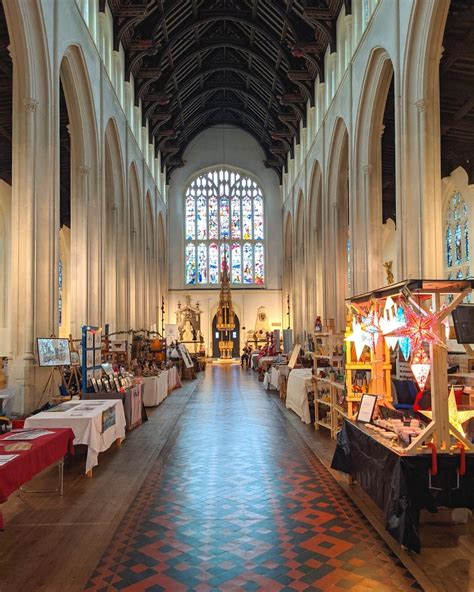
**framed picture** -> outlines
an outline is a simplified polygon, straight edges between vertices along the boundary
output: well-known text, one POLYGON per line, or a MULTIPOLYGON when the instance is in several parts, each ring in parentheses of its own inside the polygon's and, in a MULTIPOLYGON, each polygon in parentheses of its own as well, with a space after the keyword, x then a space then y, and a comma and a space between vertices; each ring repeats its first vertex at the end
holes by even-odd
POLYGON ((102 380, 105 390, 105 391, 109 392, 111 390, 109 381, 107 377, 104 377, 102 380))
POLYGON ((377 400, 377 395, 367 394, 363 394, 362 397, 357 417, 357 421, 365 423, 370 423, 372 420, 377 400))
POLYGON ((37 338, 37 345, 39 367, 51 367, 71 365, 71 358, 68 339, 46 338, 37 338))
POLYGON ((70 354, 71 361, 71 365, 75 366, 79 366, 80 364, 80 357, 79 352, 73 351, 71 351, 70 354))
POLYGON ((111 352, 126 353, 127 351, 127 341, 125 340, 111 340, 109 343, 109 348, 111 352))
POLYGON ((86 356, 86 365, 89 369, 90 368, 94 367, 94 352, 92 349, 91 351, 87 351, 86 356))
POLYGON ((94 347, 94 332, 92 331, 87 331, 86 336, 86 349, 93 349, 94 347))
POLYGON ((114 374, 113 368, 111 364, 109 363, 102 363, 102 365, 101 365, 104 372, 109 376, 113 376, 114 374))
POLYGON ((94 390, 94 392, 96 392, 97 393, 99 389, 98 390, 98 385, 96 380, 95 378, 91 378, 91 383, 94 390))
POLYGON ((86 373, 86 379, 89 383, 94 376, 94 372, 93 369, 88 369, 86 373))
POLYGON ((179 349, 181 353, 185 365, 187 369, 195 367, 194 366, 194 364, 185 345, 183 344, 179 344, 179 349))
POLYGON ((114 378, 114 382, 116 390, 119 391, 120 391, 121 387, 121 385, 118 377, 116 375, 114 378))
POLYGON ((101 365, 102 359, 102 354, 101 350, 96 350, 94 351, 95 357, 95 361, 94 359, 95 364, 93 365, 97 366, 101 365))
POLYGON ((103 383, 101 378, 99 378, 96 380, 98 388, 99 391, 103 391, 104 389, 103 383))

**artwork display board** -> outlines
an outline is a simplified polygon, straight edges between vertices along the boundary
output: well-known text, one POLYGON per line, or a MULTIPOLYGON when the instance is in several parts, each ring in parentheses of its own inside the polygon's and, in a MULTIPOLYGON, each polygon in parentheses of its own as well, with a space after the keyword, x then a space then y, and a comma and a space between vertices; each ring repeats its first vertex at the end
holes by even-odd
POLYGON ((37 340, 38 362, 40 367, 50 367, 67 366, 71 365, 71 357, 68 339, 58 338, 38 338, 37 340))
POLYGON ((179 348, 181 354, 185 365, 187 369, 194 368, 194 364, 186 347, 184 344, 179 344, 178 348, 179 348))
POLYGON ((93 390, 93 386, 92 379, 102 376, 102 354, 101 349, 102 331, 100 327, 96 327, 86 325, 82 327, 82 391, 85 393, 93 390))

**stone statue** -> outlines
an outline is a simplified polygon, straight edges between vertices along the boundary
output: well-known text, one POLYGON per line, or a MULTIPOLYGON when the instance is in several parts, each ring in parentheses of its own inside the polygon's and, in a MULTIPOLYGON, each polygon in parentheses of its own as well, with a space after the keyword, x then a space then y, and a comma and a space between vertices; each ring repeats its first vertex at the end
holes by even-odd
POLYGON ((394 283, 394 277, 392 271, 392 267, 393 261, 391 260, 392 261, 387 261, 383 263, 386 272, 387 284, 389 284, 389 285, 394 283))

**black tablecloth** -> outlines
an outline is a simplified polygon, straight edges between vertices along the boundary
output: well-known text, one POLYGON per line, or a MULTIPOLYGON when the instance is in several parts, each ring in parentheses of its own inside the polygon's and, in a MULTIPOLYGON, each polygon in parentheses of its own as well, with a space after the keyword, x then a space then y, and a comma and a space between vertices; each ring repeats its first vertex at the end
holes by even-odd
POLYGON ((474 454, 466 454, 466 474, 458 477, 458 471, 460 464, 460 454, 438 454, 438 475, 431 480, 431 489, 429 485, 429 472, 431 468, 431 454, 412 456, 403 456, 376 440, 361 427, 348 420, 344 420, 338 439, 331 467, 351 475, 385 513, 386 528, 399 543, 412 550, 419 552, 421 547, 419 533, 419 513, 422 508, 435 513, 439 507, 474 509, 474 454))
MULTIPOLYGON (((131 419, 132 415, 131 404, 131 400, 130 396, 126 396, 126 394, 130 395, 131 389, 125 389, 125 392, 111 391, 106 391, 87 393, 83 393, 82 398, 92 400, 104 400, 119 399, 123 401, 126 421, 126 430, 133 428, 131 419)), ((143 401, 144 384, 140 384, 142 399, 142 422, 148 421, 147 413, 143 401)))

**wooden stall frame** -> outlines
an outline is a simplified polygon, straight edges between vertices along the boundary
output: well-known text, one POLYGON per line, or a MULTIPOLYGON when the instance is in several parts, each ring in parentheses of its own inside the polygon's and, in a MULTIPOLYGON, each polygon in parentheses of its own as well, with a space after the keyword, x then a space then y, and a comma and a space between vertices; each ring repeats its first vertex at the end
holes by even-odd
MULTIPOLYGON (((414 279, 404 281, 348 299, 348 305, 354 304, 359 305, 365 302, 369 303, 372 299, 384 300, 390 296, 402 296, 414 307, 427 312, 414 296, 423 296, 425 301, 431 298, 432 312, 439 314, 438 321, 432 331, 444 342, 445 336, 442 322, 465 298, 474 288, 474 280, 430 280, 414 279), (441 296, 453 296, 453 300, 445 306, 441 301, 441 296)), ((448 401, 447 348, 430 342, 432 421, 427 427, 404 451, 409 454, 419 454, 427 452, 427 447, 422 445, 430 435, 438 452, 459 452, 459 445, 450 446, 450 438, 452 434, 467 452, 474 452, 474 445, 450 422, 448 408, 448 401)))

